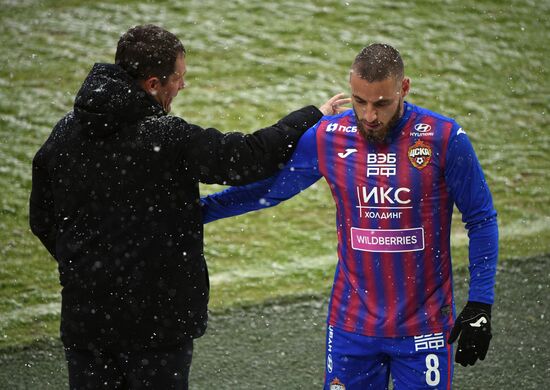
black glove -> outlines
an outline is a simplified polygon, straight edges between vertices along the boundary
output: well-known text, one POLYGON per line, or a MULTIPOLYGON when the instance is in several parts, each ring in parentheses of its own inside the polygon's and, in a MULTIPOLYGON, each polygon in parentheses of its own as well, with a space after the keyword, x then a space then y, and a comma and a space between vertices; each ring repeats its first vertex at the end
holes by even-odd
POLYGON ((458 347, 455 356, 455 361, 463 366, 474 365, 478 358, 484 360, 492 337, 491 330, 491 305, 477 302, 468 302, 457 318, 449 336, 448 343, 451 344, 460 336, 458 343, 458 347))

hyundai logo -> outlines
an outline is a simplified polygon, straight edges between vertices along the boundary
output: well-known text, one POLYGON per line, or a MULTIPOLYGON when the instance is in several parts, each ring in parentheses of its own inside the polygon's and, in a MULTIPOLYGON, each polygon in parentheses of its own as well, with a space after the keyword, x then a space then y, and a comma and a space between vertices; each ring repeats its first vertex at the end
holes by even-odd
POLYGON ((422 133, 425 133, 431 130, 431 126, 428 124, 423 123, 419 123, 414 126, 414 128, 415 130, 422 133))

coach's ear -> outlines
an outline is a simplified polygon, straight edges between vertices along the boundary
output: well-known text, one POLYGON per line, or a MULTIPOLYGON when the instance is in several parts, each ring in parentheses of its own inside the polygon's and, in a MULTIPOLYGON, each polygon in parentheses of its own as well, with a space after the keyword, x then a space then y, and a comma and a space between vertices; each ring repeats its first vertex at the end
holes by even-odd
POLYGON ((158 90, 161 85, 160 79, 156 76, 152 76, 144 80, 140 80, 139 83, 142 88, 150 95, 154 97, 156 97, 158 93, 158 90))

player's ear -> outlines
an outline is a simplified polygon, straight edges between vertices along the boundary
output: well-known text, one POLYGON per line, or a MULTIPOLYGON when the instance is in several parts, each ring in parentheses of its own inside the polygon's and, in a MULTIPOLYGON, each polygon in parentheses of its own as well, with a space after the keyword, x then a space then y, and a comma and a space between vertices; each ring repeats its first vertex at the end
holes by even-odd
POLYGON ((403 97, 407 96, 410 90, 410 78, 404 77, 401 84, 401 97, 403 97))

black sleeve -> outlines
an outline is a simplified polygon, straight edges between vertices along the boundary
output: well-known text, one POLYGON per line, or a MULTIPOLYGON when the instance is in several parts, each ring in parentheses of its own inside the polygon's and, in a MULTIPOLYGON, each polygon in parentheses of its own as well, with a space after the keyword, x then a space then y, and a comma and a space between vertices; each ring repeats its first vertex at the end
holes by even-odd
POLYGON ((55 211, 54 206, 51 180, 45 164, 44 155, 40 149, 33 160, 32 169, 32 188, 30 197, 29 214, 29 222, 31 230, 40 240, 54 258, 56 258, 55 248, 56 244, 57 228, 55 220, 55 211))
POLYGON ((301 135, 321 119, 322 114, 315 106, 308 106, 291 113, 272 126, 258 130, 251 134, 244 134, 236 132, 224 134, 213 128, 204 129, 191 124, 191 135, 187 149, 186 164, 197 173, 197 177, 200 182, 209 184, 242 185, 266 178, 272 175, 286 163, 292 154, 301 135))

